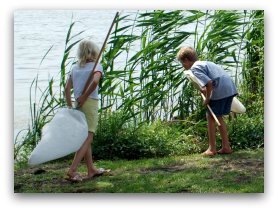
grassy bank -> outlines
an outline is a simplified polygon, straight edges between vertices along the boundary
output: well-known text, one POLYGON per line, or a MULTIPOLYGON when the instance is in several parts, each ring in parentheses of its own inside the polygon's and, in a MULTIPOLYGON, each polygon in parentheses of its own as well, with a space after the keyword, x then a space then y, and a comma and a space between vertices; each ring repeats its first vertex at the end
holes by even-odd
MULTIPOLYGON (((14 180, 14 192, 19 193, 260 193, 264 192, 264 153, 262 148, 257 150, 245 150, 237 151, 231 155, 218 155, 214 157, 204 157, 200 154, 152 159, 144 159, 129 161, 125 160, 109 161, 97 161, 96 166, 113 170, 109 174, 79 183, 71 183, 65 179, 65 174, 70 164, 71 159, 49 163, 34 167, 15 167, 14 180)), ((79 172, 86 172, 86 168, 83 163, 79 168, 79 172)))

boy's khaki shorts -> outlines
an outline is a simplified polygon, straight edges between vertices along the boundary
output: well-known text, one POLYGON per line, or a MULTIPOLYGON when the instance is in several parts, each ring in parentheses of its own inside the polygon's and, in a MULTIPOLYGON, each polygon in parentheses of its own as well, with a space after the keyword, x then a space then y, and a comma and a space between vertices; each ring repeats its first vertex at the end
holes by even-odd
POLYGON ((91 132, 95 133, 97 128, 98 122, 98 100, 94 99, 88 98, 85 102, 83 106, 80 108, 77 109, 81 111, 85 114, 85 116, 87 121, 88 127, 88 131, 91 132))

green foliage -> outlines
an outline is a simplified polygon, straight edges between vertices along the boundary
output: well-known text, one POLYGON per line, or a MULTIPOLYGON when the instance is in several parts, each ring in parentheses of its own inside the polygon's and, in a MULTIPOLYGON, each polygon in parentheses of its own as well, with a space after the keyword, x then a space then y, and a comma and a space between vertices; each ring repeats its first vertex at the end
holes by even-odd
POLYGON ((250 105, 247 106, 247 114, 241 115, 240 115, 232 121, 230 122, 229 127, 229 133, 231 141, 232 147, 236 149, 257 148, 264 147, 264 120, 263 105, 263 101, 261 100, 262 101, 255 102, 250 105))
MULTIPOLYGON (((120 17, 109 43, 109 47, 103 56, 103 65, 106 72, 106 77, 100 87, 102 111, 108 108, 115 110, 123 108, 136 123, 155 121, 159 119, 169 121, 175 116, 185 119, 203 107, 193 90, 191 85, 185 78, 182 72, 183 68, 175 59, 179 46, 190 45, 195 47, 201 60, 210 60, 219 64, 233 77, 236 84, 239 88, 243 79, 248 81, 243 91, 246 95, 249 91, 250 85, 255 84, 257 89, 263 90, 263 77, 261 73, 263 66, 263 53, 261 53, 259 62, 248 63, 246 58, 254 58, 255 54, 263 50, 263 11, 237 10, 209 10, 205 11, 195 10, 184 11, 180 10, 167 11, 163 10, 156 10, 152 11, 137 11, 135 15, 131 13, 120 17), (260 74, 254 74, 249 71, 260 67, 260 74), (126 61, 120 69, 117 64, 121 64, 124 56, 126 61)), ((196 121, 202 120, 202 115, 194 115, 196 121)))
POLYGON ((197 44, 195 47, 199 55, 201 60, 209 60, 222 65, 226 68, 230 68, 234 66, 238 63, 236 54, 240 54, 241 40, 244 35, 244 31, 242 31, 242 26, 247 24, 244 18, 246 14, 244 11, 218 10, 213 11, 207 11, 205 20, 201 21, 206 24, 200 38, 196 40, 197 44))
POLYGON ((242 72, 243 81, 241 85, 244 94, 249 94, 249 101, 257 101, 257 98, 261 99, 264 94, 264 11, 260 10, 251 11, 250 18, 252 21, 250 25, 250 29, 248 31, 246 39, 247 39, 246 46, 246 50, 247 52, 242 72))
MULTIPOLYGON (((139 127, 135 127, 134 123, 125 121, 125 113, 120 111, 111 113, 106 113, 105 117, 101 117, 99 126, 93 142, 93 153, 96 159, 136 159, 150 157, 158 157, 174 155, 182 155, 202 152, 208 147, 207 123, 205 117, 205 109, 200 114, 196 113, 190 117, 186 121, 178 120, 169 122, 160 120, 150 123, 142 123, 139 127), (203 115, 202 121, 194 122, 194 115, 200 115, 203 115)), ((234 150, 240 149, 259 148, 264 146, 264 125, 262 101, 247 106, 247 112, 253 108, 253 115, 242 114, 237 116, 230 121, 226 118, 227 127, 231 145, 234 150), (255 110, 258 114, 254 115, 255 110)), ((216 134, 218 140, 217 145, 220 149, 221 145, 221 139, 220 134, 216 134)))
POLYGON ((137 128, 131 123, 128 124, 123 121, 124 117, 124 112, 116 112, 108 114, 99 121, 100 123, 93 142, 93 153, 96 159, 136 159, 144 157, 156 157, 187 154, 200 152, 205 149, 207 143, 204 139, 206 131, 206 122, 201 122, 197 123, 192 127, 192 122, 166 122, 158 121, 151 123, 143 123, 137 128))
POLYGON ((258 115, 253 117, 243 116, 239 117, 230 124, 229 127, 230 127, 229 132, 231 145, 233 149, 240 149, 253 148, 251 149, 257 148, 264 147, 264 124, 263 117, 258 115))
POLYGON ((193 98, 188 98, 185 108, 181 102, 185 101, 185 97, 182 93, 180 88, 185 89, 189 83, 185 80, 180 66, 175 61, 176 53, 179 46, 194 33, 185 29, 197 19, 203 15, 203 12, 190 11, 187 12, 178 10, 172 11, 156 10, 158 11, 138 11, 136 14, 124 15, 117 24, 112 37, 109 43, 110 47, 105 53, 103 57, 103 65, 107 76, 100 85, 101 103, 103 110, 114 106, 116 110, 123 107, 125 111, 129 113, 130 118, 135 118, 137 123, 155 121, 158 119, 168 120, 178 113, 185 117, 193 103, 192 102, 193 98), (120 64, 120 53, 122 57, 126 57, 124 67, 118 71, 117 60, 120 64))
POLYGON ((102 114, 100 117, 98 128, 93 141, 94 156, 98 157, 99 158, 112 158, 116 155, 114 155, 115 151, 121 153, 121 146, 116 146, 115 148, 115 143, 117 143, 122 132, 128 130, 128 127, 125 127, 125 122, 123 119, 124 113, 122 113, 118 112, 118 113, 115 112, 111 113, 107 112, 102 114))

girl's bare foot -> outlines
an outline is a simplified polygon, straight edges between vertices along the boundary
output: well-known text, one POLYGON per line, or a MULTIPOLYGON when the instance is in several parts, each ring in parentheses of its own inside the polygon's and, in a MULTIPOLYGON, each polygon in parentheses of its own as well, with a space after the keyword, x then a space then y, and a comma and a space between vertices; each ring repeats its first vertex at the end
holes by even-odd
POLYGON ((209 149, 206 150, 206 151, 202 153, 202 155, 209 156, 213 156, 217 154, 217 152, 215 151, 213 151, 209 149))
POLYGON ((70 169, 69 169, 66 175, 69 177, 72 177, 76 172, 70 169))
POLYGON ((233 153, 233 150, 230 148, 223 148, 219 150, 218 153, 221 154, 229 154, 233 153))

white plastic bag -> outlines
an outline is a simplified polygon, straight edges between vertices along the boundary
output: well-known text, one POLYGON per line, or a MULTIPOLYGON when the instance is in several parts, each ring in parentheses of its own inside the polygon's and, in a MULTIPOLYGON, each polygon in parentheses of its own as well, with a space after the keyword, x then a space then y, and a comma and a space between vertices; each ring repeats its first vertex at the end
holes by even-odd
POLYGON ((86 139, 88 135, 88 128, 85 116, 82 112, 77 110, 65 108, 61 108, 55 115, 49 123, 45 125, 42 131, 42 137, 38 144, 35 148, 31 154, 28 162, 30 165, 34 165, 39 164, 65 156, 78 150, 86 139))

